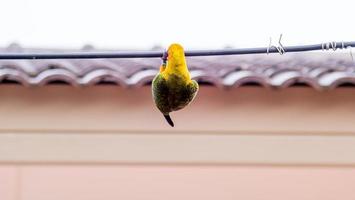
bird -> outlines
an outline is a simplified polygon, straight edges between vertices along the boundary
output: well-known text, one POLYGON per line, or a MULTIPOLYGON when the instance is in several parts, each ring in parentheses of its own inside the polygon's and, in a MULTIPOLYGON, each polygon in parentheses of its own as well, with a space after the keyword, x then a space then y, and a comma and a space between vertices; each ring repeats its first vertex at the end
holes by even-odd
POLYGON ((156 106, 160 111, 170 126, 174 128, 174 123, 170 116, 170 113, 184 108, 192 102, 196 96, 199 89, 197 81, 191 79, 191 76, 187 66, 184 49, 179 43, 174 43, 169 46, 168 50, 164 53, 163 62, 158 73, 155 77, 152 82, 152 94, 154 102, 156 106))

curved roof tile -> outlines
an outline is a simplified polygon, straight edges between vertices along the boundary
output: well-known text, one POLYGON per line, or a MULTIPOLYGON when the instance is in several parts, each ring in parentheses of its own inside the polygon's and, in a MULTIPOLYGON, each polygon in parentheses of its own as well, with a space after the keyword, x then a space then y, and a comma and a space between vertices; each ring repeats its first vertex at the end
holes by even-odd
MULTIPOLYGON (((286 88, 299 83, 312 87, 318 90, 335 88, 345 83, 351 84, 355 84, 355 64, 347 53, 335 52, 305 52, 303 53, 287 53, 283 55, 272 54, 266 55, 246 55, 224 56, 198 57, 189 57, 187 60, 191 73, 192 78, 204 83, 209 83, 219 88, 230 87, 238 87, 249 83, 256 84, 266 87, 286 88)), ((59 81, 67 83, 74 86, 82 86, 93 85, 102 82, 112 82, 124 87, 139 87, 151 82, 158 70, 162 60, 155 58, 135 58, 133 59, 113 59, 79 60, 0 60, 0 80, 2 83, 6 81, 12 81, 17 82, 25 86, 29 86, 33 85, 38 86, 44 85, 54 81, 59 81)), ((37 49, 26 49, 16 46, 16 49, 12 48, 0 48, 0 53, 9 52, 59 52, 59 50, 37 49)))

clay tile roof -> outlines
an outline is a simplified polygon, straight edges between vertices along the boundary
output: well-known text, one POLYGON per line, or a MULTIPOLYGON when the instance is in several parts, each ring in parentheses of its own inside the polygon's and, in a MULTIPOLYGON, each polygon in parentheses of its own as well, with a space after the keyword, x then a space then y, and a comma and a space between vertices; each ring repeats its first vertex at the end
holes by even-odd
MULTIPOLYGON (((307 52, 305 53, 287 53, 283 55, 274 54, 264 55, 213 56, 209 57, 191 57, 187 59, 188 64, 193 78, 204 84, 210 84, 220 88, 236 87, 251 84, 267 87, 285 88, 297 84, 307 85, 318 90, 335 88, 341 85, 355 85, 355 64, 348 53, 332 52, 307 52)), ((75 86, 83 86, 92 85, 100 83, 114 83, 124 87, 139 87, 147 84, 151 82, 158 70, 161 60, 158 58, 145 58, 139 59, 136 58, 132 59, 109 59, 87 60, 0 60, 0 83, 13 82, 19 83, 25 86, 39 86, 54 82, 60 82, 69 84, 75 86)), ((17 45, 11 45, 7 48, 0 48, 0 53, 9 52, 59 52, 59 50, 43 49, 24 49, 17 45)), ((91 51, 95 49, 90 46, 79 51, 91 51)))

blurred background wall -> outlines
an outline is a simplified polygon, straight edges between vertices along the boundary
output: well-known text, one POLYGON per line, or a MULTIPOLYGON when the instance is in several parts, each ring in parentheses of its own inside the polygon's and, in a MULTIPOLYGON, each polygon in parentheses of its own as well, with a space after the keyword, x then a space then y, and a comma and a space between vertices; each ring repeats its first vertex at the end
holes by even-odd
POLYGON ((353 120, 355 116, 355 96, 352 88, 343 87, 325 92, 319 92, 307 87, 293 87, 282 90, 268 90, 260 87, 246 86, 231 90, 222 90, 208 86, 202 86, 200 93, 195 102, 187 109, 171 114, 177 126, 171 129, 153 105, 149 86, 128 90, 115 86, 103 86, 99 85, 80 89, 65 85, 49 85, 41 87, 31 88, 11 84, 1 86, 0 91, 0 199, 4 200, 119 199, 269 199, 355 199, 353 187, 355 183, 355 145, 353 120))

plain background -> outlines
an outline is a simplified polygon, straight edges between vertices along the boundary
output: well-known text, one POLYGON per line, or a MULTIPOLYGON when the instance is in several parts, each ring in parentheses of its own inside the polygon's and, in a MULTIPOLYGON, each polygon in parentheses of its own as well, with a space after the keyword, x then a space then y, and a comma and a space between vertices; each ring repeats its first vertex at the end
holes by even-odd
POLYGON ((18 43, 25 47, 43 47, 80 48, 86 44, 92 45, 98 48, 123 49, 148 49, 157 45, 165 47, 173 42, 178 42, 191 49, 202 48, 222 48, 228 46, 243 47, 267 46, 271 36, 275 43, 282 32, 284 45, 308 44, 335 41, 349 41, 355 39, 355 30, 353 23, 353 15, 354 1, 350 0, 325 1, 305 0, 269 0, 265 1, 251 0, 236 1, 228 0, 136 0, 0 0, 0 46, 6 46, 14 42, 18 43))

